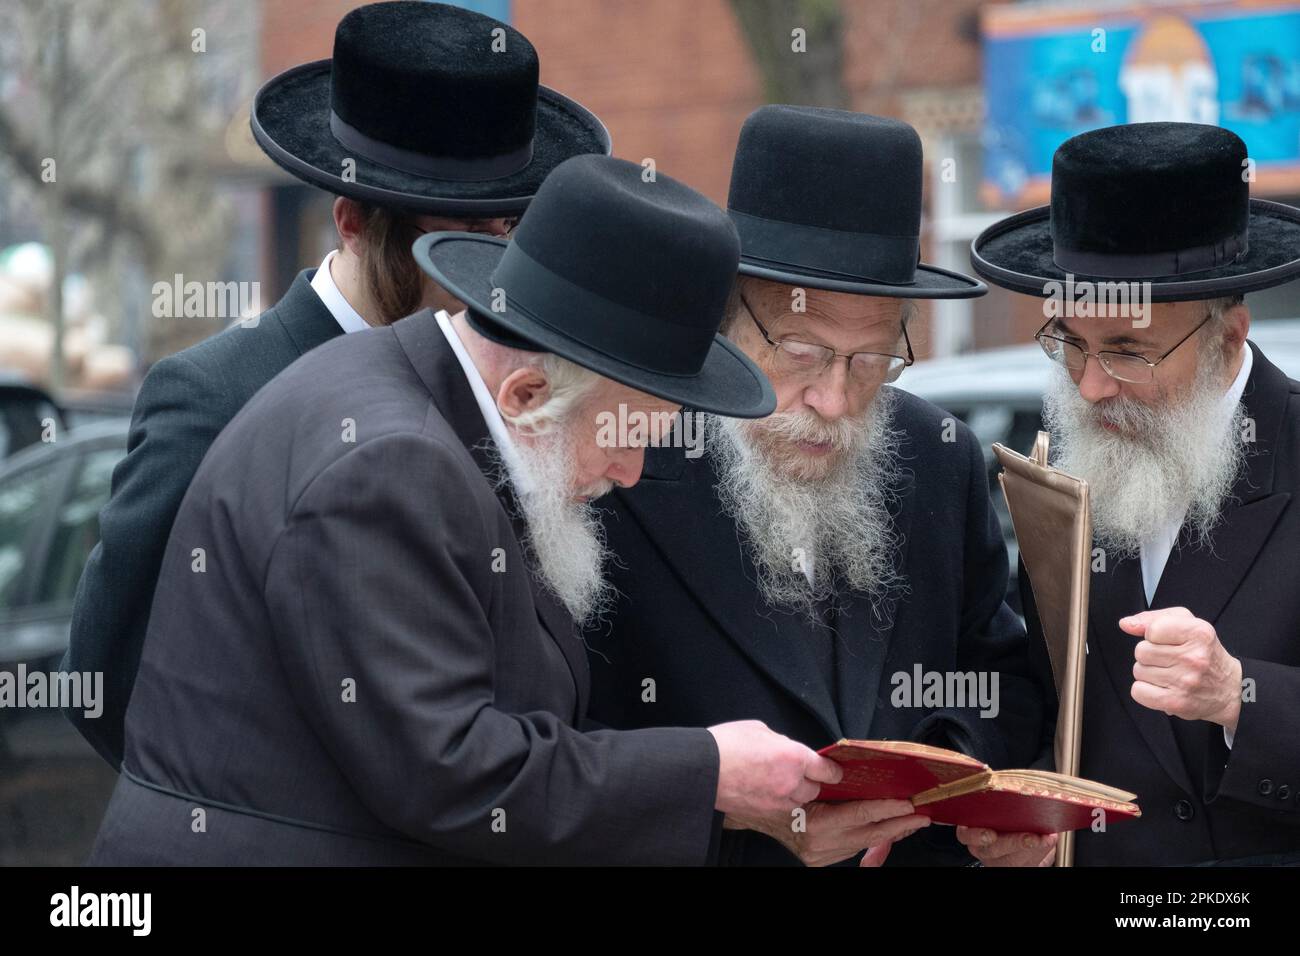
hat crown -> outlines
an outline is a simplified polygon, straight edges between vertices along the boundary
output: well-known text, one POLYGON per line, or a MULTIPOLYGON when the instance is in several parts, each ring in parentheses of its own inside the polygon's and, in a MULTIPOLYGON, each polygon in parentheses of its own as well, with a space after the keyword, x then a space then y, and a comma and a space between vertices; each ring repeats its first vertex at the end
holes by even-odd
POLYGON ((742 127, 732 173, 727 209, 740 233, 746 263, 789 273, 860 283, 879 283, 902 286, 914 283, 919 257, 922 193, 922 152, 919 136, 910 125, 897 120, 834 109, 777 105, 758 108, 742 127))
POLYGON ((899 120, 837 109, 769 104, 754 111, 742 126, 733 167, 728 200, 729 210, 775 220, 837 230, 910 237, 919 235, 922 203, 922 145, 915 128, 899 120))
POLYGON ((467 160, 518 154, 526 157, 535 132, 539 72, 538 57, 530 41, 510 25, 463 8, 420 0, 398 0, 361 6, 346 14, 336 28, 331 75, 331 110, 342 121, 370 140, 411 153, 467 160))
MULTIPOLYGON (((1090 131, 1072 137, 1059 147, 1053 158, 1050 211, 1051 233, 1057 262, 1063 269, 1097 260, 1071 258, 1071 254, 1093 256, 1181 256, 1180 272, 1209 268, 1245 249, 1250 211, 1246 145, 1237 135, 1221 127, 1187 123, 1162 122, 1121 125, 1090 131)), ((1102 259, 1092 274, 1111 274, 1102 259)))
POLYGON ((502 261, 505 266, 517 249, 558 277, 627 309, 676 325, 717 330, 739 264, 740 244, 734 227, 724 212, 709 199, 659 171, 651 179, 643 166, 617 158, 587 154, 565 160, 546 178, 516 231, 502 261))

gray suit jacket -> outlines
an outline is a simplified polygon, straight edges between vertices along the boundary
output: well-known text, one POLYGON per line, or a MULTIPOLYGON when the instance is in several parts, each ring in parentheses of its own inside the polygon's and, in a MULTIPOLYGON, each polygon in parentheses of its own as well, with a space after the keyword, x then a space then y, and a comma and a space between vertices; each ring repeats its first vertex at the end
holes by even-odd
POLYGON ((156 363, 147 375, 137 397, 128 439, 128 453, 113 473, 111 498, 100 514, 101 539, 89 557, 78 586, 71 625, 70 646, 60 666, 64 672, 103 672, 105 705, 99 717, 87 720, 82 709, 70 708, 63 711, 82 734, 116 769, 122 761, 124 718, 139 661, 164 548, 181 500, 206 451, 221 430, 260 388, 300 356, 343 331, 309 284, 314 270, 302 271, 284 297, 252 325, 236 326, 156 363))
POLYGON ((719 753, 705 729, 576 730, 588 697, 587 657, 570 618, 536 583, 525 564, 511 505, 494 491, 483 449, 488 432, 461 368, 430 311, 337 340, 304 356, 259 393, 217 438, 186 494, 167 546, 127 724, 124 769, 91 858, 102 864, 495 863, 702 863, 713 842, 719 753))

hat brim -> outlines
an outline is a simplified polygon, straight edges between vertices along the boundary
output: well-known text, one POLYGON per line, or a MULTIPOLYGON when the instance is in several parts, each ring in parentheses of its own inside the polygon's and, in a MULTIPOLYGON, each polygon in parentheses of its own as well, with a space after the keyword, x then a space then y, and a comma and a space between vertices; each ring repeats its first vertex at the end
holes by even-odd
POLYGON ((1046 298, 1060 292, 1048 288, 1048 283, 1064 283, 1071 274, 1075 282, 1151 282, 1151 301, 1188 301, 1244 294, 1284 283, 1300 276, 1300 209, 1254 198, 1250 202, 1248 253, 1242 260, 1194 274, 1184 279, 1097 276, 1067 272, 1055 264, 1050 226, 1050 206, 1040 206, 1004 219, 985 230, 972 242, 971 261, 974 271, 991 283, 1024 294, 1046 298))
POLYGON ((597 116, 571 99, 547 87, 539 85, 532 161, 519 172, 498 179, 470 182, 422 177, 364 158, 340 144, 330 131, 330 59, 295 66, 268 81, 257 94, 249 118, 254 138, 271 159, 295 177, 333 193, 368 202, 426 214, 476 218, 488 218, 522 213, 551 169, 572 156, 590 153, 610 155, 612 143, 608 132, 597 116), (355 181, 343 179, 344 160, 355 161, 355 181))
POLYGON ((923 263, 917 265, 914 283, 894 284, 845 280, 817 270, 794 271, 774 268, 758 260, 741 256, 739 274, 795 286, 873 296, 916 299, 955 299, 979 297, 987 293, 988 289, 984 283, 966 275, 923 263))
POLYGON ((694 375, 672 375, 651 371, 591 347, 557 329, 544 325, 520 309, 506 294, 504 311, 492 310, 494 287, 491 277, 507 246, 505 241, 473 233, 443 232, 422 235, 412 247, 415 260, 437 283, 467 305, 479 322, 503 330, 542 350, 559 355, 614 381, 696 410, 737 418, 762 418, 774 412, 777 398, 769 381, 751 359, 722 335, 716 335, 700 371, 694 375))

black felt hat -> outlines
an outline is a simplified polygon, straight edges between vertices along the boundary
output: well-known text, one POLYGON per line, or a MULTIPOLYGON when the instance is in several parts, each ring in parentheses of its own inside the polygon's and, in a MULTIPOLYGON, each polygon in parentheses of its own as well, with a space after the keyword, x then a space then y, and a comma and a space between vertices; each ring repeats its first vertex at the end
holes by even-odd
POLYGON ((547 179, 509 242, 473 233, 440 232, 423 235, 414 245, 414 258, 433 279, 467 305, 467 320, 482 334, 505 343, 554 353, 627 386, 703 411, 744 418, 764 417, 775 409, 776 397, 766 377, 742 351, 718 332, 737 270, 740 240, 725 213, 705 197, 661 173, 647 183, 640 165, 611 157, 580 156, 562 163, 547 179))
POLYGON ((269 80, 256 95, 251 114, 252 135, 271 158, 294 176, 339 195, 426 214, 484 219, 521 213, 551 170, 569 157, 585 153, 610 154, 610 136, 600 120, 576 102, 538 83, 538 57, 529 40, 509 25, 462 8, 419 0, 364 5, 348 13, 337 26, 332 58, 295 67, 269 80))
POLYGON ((992 283, 1029 295, 1047 296, 1069 277, 1092 282, 1151 282, 1151 301, 1183 301, 1239 295, 1280 284, 1300 276, 1300 208, 1249 198, 1247 148, 1232 131, 1209 125, 1162 122, 1114 126, 1079 134, 1060 145, 1053 158, 1050 204, 1011 216, 988 228, 972 242, 971 259, 974 270, 992 283))
POLYGON ((727 209, 743 242, 740 273, 792 285, 871 295, 906 298, 965 298, 983 295, 988 288, 976 279, 919 262, 923 169, 921 140, 913 128, 902 121, 835 109, 770 104, 752 112, 743 125, 733 165, 727 209))

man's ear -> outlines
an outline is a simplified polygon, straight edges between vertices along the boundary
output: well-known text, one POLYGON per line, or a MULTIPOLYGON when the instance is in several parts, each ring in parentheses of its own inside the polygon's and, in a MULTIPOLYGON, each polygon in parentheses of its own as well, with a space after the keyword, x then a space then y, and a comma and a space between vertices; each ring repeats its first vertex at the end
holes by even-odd
POLYGON ((342 245, 352 255, 359 256, 361 249, 361 237, 364 230, 365 220, 361 204, 354 200, 344 197, 336 197, 333 206, 333 218, 342 245))
POLYGON ((496 398, 498 408, 507 419, 513 419, 541 407, 549 399, 551 392, 550 383, 540 369, 533 367, 522 367, 514 370, 501 382, 496 398))
POLYGON ((1225 335, 1224 344, 1231 354, 1235 355, 1248 337, 1250 324, 1250 313, 1248 308, 1243 302, 1227 310, 1224 314, 1225 335))

